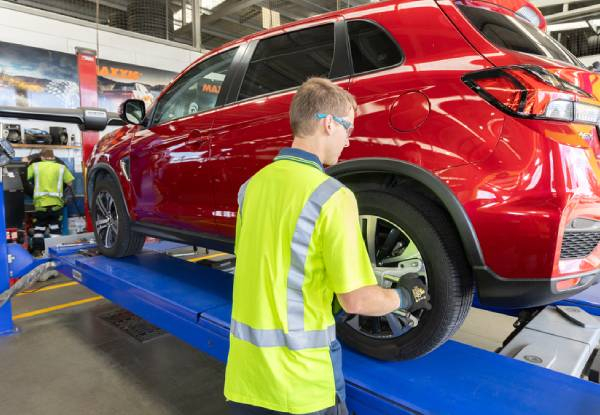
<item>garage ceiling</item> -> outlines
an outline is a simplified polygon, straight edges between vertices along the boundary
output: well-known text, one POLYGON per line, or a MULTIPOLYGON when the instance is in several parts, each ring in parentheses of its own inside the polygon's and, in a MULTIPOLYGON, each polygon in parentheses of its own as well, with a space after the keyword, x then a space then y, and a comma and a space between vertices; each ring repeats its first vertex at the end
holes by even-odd
POLYGON ((266 8, 267 20, 276 25, 343 8, 369 3, 377 0, 8 0, 11 2, 100 24, 190 45, 200 46, 204 49, 211 49, 226 42, 264 29, 263 16, 266 8), (199 31, 195 26, 195 20, 199 20, 199 31), (195 10, 201 19, 194 19, 195 10), (200 37, 200 41, 194 41, 194 37, 200 37), (277 12, 272 15, 269 10, 277 12))

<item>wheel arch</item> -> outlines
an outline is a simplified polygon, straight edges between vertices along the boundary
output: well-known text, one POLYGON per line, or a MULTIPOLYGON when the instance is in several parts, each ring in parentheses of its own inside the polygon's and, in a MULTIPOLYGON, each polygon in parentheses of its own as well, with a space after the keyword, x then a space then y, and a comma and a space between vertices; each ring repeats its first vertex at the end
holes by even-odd
POLYGON ((96 180, 104 176, 109 177, 118 185, 119 195, 125 206, 130 220, 131 216, 129 209, 123 190, 121 183, 117 174, 113 168, 107 163, 100 162, 94 165, 87 175, 87 181, 86 192, 88 207, 91 213, 92 206, 92 202, 96 180))
POLYGON ((484 267, 485 263, 482 251, 475 230, 462 205, 446 184, 430 172, 416 165, 394 159, 382 158, 364 158, 343 162, 327 169, 327 173, 344 183, 362 180, 368 175, 373 179, 393 184, 400 180, 412 186, 420 193, 438 203, 449 215, 453 222, 463 246, 466 258, 471 267, 484 267))

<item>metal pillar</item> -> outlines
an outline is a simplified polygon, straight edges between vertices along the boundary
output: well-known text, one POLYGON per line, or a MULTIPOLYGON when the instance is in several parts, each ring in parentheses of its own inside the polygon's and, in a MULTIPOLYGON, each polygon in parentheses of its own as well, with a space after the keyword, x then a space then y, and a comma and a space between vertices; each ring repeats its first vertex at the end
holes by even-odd
POLYGON ((201 31, 202 17, 202 0, 192 0, 192 16, 193 38, 193 46, 200 50, 202 49, 201 31))
MULTIPOLYGON (((0 292, 3 292, 9 288, 9 283, 8 254, 6 232, 4 200, 4 193, 2 179, 4 168, 0 167, 0 292)), ((6 335, 14 333, 15 329, 12 318, 12 312, 11 303, 9 300, 0 310, 0 335, 6 335)))

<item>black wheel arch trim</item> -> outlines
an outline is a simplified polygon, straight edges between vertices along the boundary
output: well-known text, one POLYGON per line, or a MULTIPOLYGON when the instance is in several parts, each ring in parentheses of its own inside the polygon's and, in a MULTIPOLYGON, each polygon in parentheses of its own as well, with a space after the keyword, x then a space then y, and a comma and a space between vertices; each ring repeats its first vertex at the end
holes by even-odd
POLYGON ((131 219, 128 206, 125 198, 121 184, 117 174, 110 164, 102 162, 95 164, 92 168, 87 174, 88 178, 87 177, 86 195, 87 193, 88 207, 91 213, 92 205, 93 191, 93 186, 89 186, 93 183, 97 174, 101 171, 106 172, 113 180, 117 184, 119 191, 120 195, 119 195, 126 209, 128 218, 131 219))
POLYGON ((343 182, 344 177, 357 174, 378 173, 385 173, 404 176, 413 179, 427 188, 441 201, 453 220, 464 248, 467 259, 472 267, 480 267, 485 266, 483 254, 475 230, 462 205, 446 184, 429 171, 410 163, 394 159, 382 158, 363 158, 343 162, 328 168, 327 173, 343 182))

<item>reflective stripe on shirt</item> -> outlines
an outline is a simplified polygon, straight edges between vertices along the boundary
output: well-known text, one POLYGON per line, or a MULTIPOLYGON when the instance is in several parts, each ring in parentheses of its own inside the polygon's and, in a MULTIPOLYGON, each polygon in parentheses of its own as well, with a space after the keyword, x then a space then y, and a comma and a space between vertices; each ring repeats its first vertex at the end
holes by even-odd
POLYGON ((57 185, 57 192, 42 192, 39 190, 40 186, 39 181, 40 174, 39 173, 39 167, 38 163, 33 164, 34 170, 34 198, 45 196, 50 196, 55 197, 62 198, 63 194, 63 179, 65 170, 65 166, 60 165, 58 180, 57 185))
MULTIPOLYGON (((298 218, 292 239, 291 248, 291 264, 287 279, 287 306, 288 334, 279 329, 259 329, 253 328, 232 318, 231 332, 235 337, 249 342, 259 347, 287 347, 292 350, 311 348, 328 347, 335 338, 335 324, 323 330, 304 331, 304 301, 302 289, 305 277, 305 265, 311 239, 323 205, 343 186, 340 182, 333 178, 328 178, 316 188, 306 202, 298 218)), ((248 182, 245 182, 238 194, 238 201, 240 212, 242 208, 248 182)))

